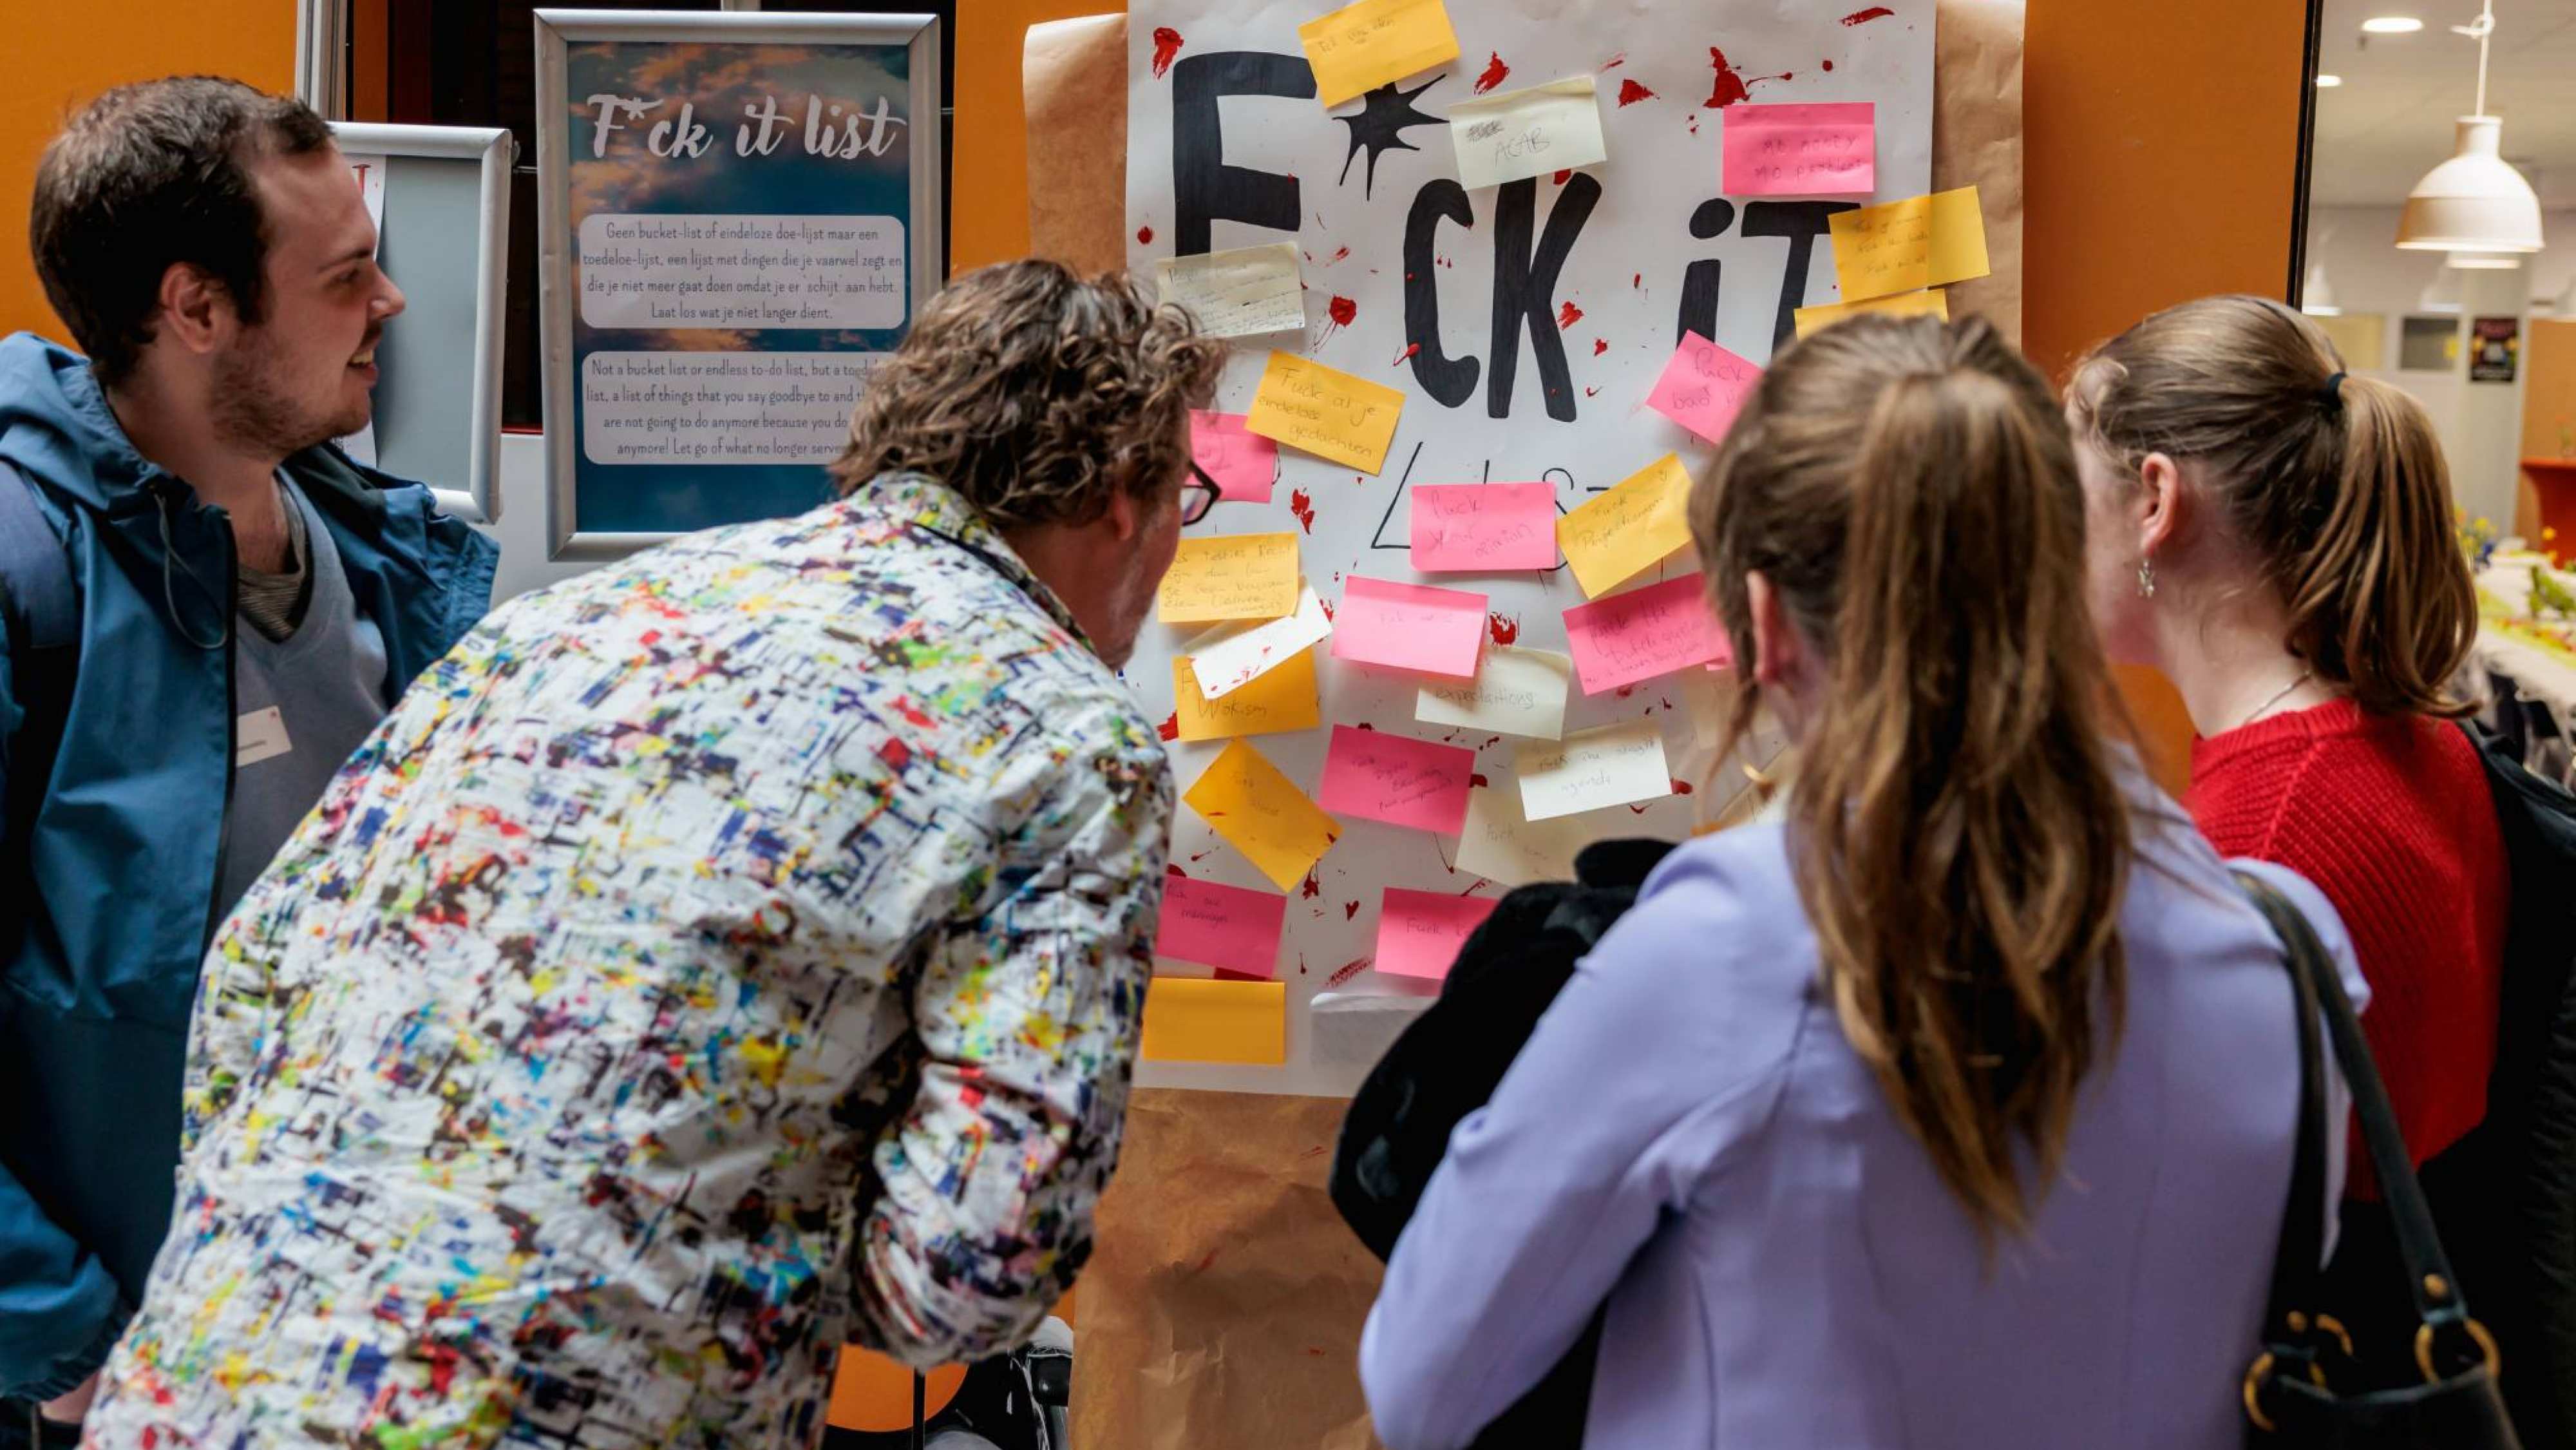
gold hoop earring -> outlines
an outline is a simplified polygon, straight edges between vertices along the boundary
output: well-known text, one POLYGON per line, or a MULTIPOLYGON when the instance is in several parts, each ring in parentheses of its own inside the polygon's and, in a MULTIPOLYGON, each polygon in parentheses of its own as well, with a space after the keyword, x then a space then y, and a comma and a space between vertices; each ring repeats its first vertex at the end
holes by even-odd
POLYGON ((2137 591, 2141 598, 2152 599, 2157 591, 2151 561, 2143 556, 2137 565, 2137 591))

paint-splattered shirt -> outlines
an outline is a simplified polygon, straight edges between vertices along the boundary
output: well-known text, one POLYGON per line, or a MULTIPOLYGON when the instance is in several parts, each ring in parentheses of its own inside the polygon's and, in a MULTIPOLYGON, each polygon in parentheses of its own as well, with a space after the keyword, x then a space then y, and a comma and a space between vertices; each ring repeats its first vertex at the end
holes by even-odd
POLYGON ((1173 788, 1160 740, 1060 604, 956 494, 923 479, 895 476, 803 517, 699 534, 504 607, 410 689, 224 927, 208 959, 192 1037, 177 1217, 140 1313, 114 1355, 88 1443, 120 1450, 281 1445, 783 1446, 815 1443, 835 1347, 850 1339, 919 1365, 984 1355, 1024 1338, 1088 1253, 1091 1214, 1115 1159, 1159 906, 1173 788))

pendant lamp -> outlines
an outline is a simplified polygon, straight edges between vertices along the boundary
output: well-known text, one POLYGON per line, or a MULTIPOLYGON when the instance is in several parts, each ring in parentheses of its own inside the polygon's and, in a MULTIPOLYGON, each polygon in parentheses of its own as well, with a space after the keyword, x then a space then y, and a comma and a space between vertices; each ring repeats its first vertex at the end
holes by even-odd
POLYGON ((2405 204, 2395 243, 2399 248, 2487 253, 2530 253, 2543 247, 2540 206, 2528 181, 2500 156, 2500 118, 2485 114, 2488 55, 2494 23, 2491 0, 2484 0, 2480 18, 2471 25, 2451 28, 2479 42, 2477 114, 2458 118, 2454 155, 2431 170, 2414 187, 2405 204))

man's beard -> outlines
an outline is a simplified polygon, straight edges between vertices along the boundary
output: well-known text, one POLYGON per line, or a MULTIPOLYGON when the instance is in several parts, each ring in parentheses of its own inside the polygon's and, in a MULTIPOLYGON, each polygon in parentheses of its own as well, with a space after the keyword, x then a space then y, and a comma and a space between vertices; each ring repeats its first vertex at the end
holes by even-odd
POLYGON ((335 414, 327 410, 334 404, 299 398, 284 383, 278 354, 265 330, 255 330, 219 361, 214 378, 213 419, 217 434, 242 451, 286 457, 358 430, 368 423, 372 411, 364 400, 335 414))

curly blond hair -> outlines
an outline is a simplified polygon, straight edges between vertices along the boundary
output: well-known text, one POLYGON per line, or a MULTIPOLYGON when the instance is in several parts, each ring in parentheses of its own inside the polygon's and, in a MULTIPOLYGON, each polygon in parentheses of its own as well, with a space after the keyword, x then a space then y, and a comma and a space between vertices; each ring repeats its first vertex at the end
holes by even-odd
POLYGON ((956 491, 998 528, 1093 521, 1106 510, 1115 489, 1148 499, 1169 486, 1188 464, 1186 412, 1209 403, 1223 363, 1223 345, 1202 335, 1184 311, 1148 302, 1131 281, 1112 273, 1087 282, 1056 262, 1031 259, 987 266, 956 278, 924 306, 905 341, 872 376, 852 418, 850 445, 832 468, 843 495, 892 472, 924 474, 956 491))

